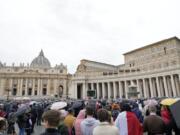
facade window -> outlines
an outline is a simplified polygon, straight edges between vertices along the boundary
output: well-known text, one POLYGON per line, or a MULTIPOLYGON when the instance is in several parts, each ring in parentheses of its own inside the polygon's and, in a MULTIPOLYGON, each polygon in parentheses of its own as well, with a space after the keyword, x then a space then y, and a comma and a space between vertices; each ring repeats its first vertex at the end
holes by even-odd
POLYGON ((37 95, 37 91, 36 89, 34 95, 37 95))
POLYGON ((29 88, 28 91, 28 95, 32 95, 32 88, 29 88))
POLYGON ((166 51, 166 47, 164 47, 164 54, 168 53, 166 51))
POLYGON ((22 96, 26 95, 25 94, 25 90, 22 91, 22 96))
POLYGON ((17 93, 17 89, 15 88, 13 88, 12 94, 14 97, 17 93))
POLYGON ((63 70, 60 70, 60 73, 63 73, 63 70))
POLYGON ((45 88, 43 88, 43 93, 41 94, 46 95, 47 93, 47 89, 45 88))

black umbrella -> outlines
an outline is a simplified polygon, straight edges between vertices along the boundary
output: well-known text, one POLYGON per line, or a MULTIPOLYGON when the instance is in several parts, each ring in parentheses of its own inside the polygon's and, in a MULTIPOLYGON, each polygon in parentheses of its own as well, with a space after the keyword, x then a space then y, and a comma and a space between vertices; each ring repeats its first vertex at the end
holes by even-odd
POLYGON ((83 104, 82 101, 76 101, 78 102, 74 102, 71 108, 74 109, 76 109, 82 107, 83 104))
POLYGON ((180 127, 180 114, 179 116, 180 112, 180 100, 178 100, 178 101, 170 106, 170 110, 174 119, 176 124, 179 129, 180 127))
POLYGON ((17 116, 19 116, 23 114, 27 113, 31 111, 31 107, 30 109, 29 105, 25 105, 23 106, 19 108, 18 108, 17 112, 14 114, 17 116))
POLYGON ((7 118, 8 122, 13 123, 15 123, 17 118, 16 115, 16 113, 15 112, 11 112, 10 114, 9 112, 8 119, 7 118))

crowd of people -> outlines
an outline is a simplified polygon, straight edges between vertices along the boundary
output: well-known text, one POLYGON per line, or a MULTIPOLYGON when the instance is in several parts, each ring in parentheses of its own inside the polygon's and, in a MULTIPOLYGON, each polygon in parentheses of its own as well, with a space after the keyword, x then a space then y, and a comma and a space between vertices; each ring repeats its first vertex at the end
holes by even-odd
POLYGON ((30 134, 38 135, 33 128, 36 126, 43 126, 45 130, 41 135, 143 135, 145 132, 149 135, 173 135, 173 133, 176 135, 180 135, 180 130, 177 125, 172 115, 168 105, 162 105, 157 101, 153 99, 148 101, 155 101, 153 102, 149 102, 141 100, 124 100, 109 101, 105 100, 90 100, 86 101, 80 100, 68 101, 70 100, 62 101, 57 102, 67 102, 67 105, 56 109, 51 108, 52 104, 57 101, 48 100, 36 102, 28 101, 19 102, 15 101, 7 103, 1 104, 0 109, 0 135, 32 135, 30 134), (15 130, 15 123, 19 127, 18 131, 15 130))

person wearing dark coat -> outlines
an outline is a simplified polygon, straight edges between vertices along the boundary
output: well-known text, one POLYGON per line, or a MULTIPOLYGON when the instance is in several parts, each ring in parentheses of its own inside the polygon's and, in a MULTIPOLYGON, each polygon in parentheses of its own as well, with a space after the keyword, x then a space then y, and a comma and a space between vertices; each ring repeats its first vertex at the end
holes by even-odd
POLYGON ((31 131, 33 134, 34 130, 34 126, 36 122, 37 116, 37 110, 35 105, 34 103, 32 107, 31 105, 31 113, 32 127, 32 131, 31 131))
POLYGON ((62 135, 58 132, 57 128, 59 124, 60 120, 60 112, 59 112, 55 110, 49 110, 45 112, 44 111, 42 118, 44 122, 44 127, 46 128, 45 132, 40 135, 62 135))
POLYGON ((164 135, 165 131, 165 124, 162 118, 156 114, 156 107, 154 106, 149 106, 149 111, 150 115, 145 118, 143 125, 144 132, 148 132, 148 135, 158 135, 156 134, 160 135, 164 135))
POLYGON ((41 120, 43 112, 43 107, 40 105, 38 105, 37 112, 37 126, 40 126, 41 124, 41 120))
POLYGON ((139 107, 137 103, 134 103, 133 106, 132 111, 137 117, 140 123, 143 123, 144 118, 143 117, 142 113, 139 109, 139 107))
POLYGON ((19 135, 25 135, 26 119, 28 118, 24 115, 26 114, 23 114, 17 117, 17 122, 19 129, 19 135))
POLYGON ((27 135, 31 135, 32 131, 32 124, 31 113, 27 113, 26 115, 27 117, 26 121, 26 125, 25 130, 27 135))

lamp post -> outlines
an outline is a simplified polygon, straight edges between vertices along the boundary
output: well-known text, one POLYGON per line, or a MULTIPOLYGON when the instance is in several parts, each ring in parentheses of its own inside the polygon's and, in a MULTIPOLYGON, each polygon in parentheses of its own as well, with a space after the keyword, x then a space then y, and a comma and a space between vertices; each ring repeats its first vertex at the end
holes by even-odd
POLYGON ((8 88, 6 89, 7 93, 7 102, 9 99, 9 92, 12 91, 8 88))

